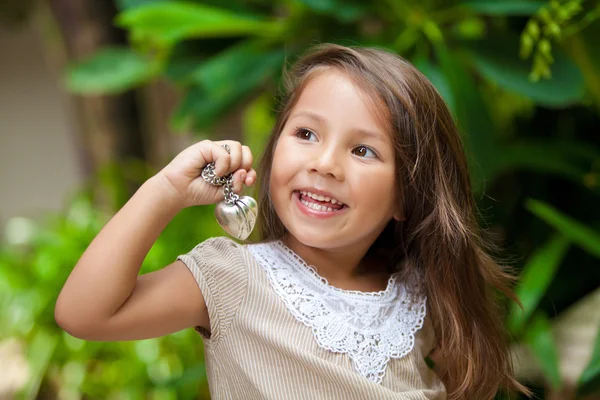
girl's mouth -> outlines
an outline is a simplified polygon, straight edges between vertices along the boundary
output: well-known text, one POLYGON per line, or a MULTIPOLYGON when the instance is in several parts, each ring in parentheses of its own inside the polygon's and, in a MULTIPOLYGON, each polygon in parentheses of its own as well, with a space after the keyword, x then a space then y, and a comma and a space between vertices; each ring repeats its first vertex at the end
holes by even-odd
POLYGON ((304 213, 309 215, 325 217, 335 215, 343 211, 348 208, 346 205, 334 199, 328 198, 330 197, 319 196, 306 191, 294 191, 294 197, 297 201, 297 204, 304 213))

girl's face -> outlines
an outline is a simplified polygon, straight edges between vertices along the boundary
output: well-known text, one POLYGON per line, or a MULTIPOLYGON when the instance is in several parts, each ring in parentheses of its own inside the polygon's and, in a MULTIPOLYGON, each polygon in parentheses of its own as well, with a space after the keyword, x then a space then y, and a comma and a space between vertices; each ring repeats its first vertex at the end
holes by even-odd
POLYGON ((311 78, 291 112, 276 145, 270 179, 270 195, 278 216, 290 234, 306 246, 328 249, 356 246, 368 249, 392 218, 401 219, 399 212, 399 202, 396 196, 394 149, 390 136, 371 110, 368 97, 345 75, 333 70, 326 70, 311 78))

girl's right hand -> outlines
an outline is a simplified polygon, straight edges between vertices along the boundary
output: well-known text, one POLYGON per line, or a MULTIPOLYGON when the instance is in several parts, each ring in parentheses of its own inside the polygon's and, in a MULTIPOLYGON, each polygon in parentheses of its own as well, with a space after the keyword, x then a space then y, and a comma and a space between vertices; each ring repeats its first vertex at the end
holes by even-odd
POLYGON ((256 182, 256 172, 252 167, 253 158, 250 149, 238 142, 229 140, 213 142, 205 139, 187 148, 180 153, 164 168, 156 175, 159 179, 163 180, 182 207, 213 204, 223 200, 223 186, 216 186, 208 183, 202 178, 201 173, 204 167, 211 162, 215 162, 215 175, 222 177, 234 172, 233 191, 240 195, 244 185, 251 186, 256 182), (225 144, 230 147, 230 154, 221 146, 225 144))

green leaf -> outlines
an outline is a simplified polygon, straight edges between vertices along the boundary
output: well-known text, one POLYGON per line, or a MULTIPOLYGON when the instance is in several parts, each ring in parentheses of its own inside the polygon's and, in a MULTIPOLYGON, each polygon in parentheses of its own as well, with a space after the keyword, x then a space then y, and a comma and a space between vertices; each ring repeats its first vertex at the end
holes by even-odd
POLYGON ((494 169, 487 177, 491 182, 501 174, 511 171, 528 170, 540 173, 548 173, 566 178, 579 185, 583 185, 595 192, 600 192, 600 187, 589 180, 590 172, 596 160, 600 159, 600 150, 588 144, 571 141, 542 139, 538 140, 528 139, 519 139, 504 145, 498 152, 502 156, 497 158, 497 162, 494 169))
MULTIPOLYGON (((236 12, 245 13, 252 12, 251 6, 256 6, 256 4, 241 2, 238 0, 187 0, 188 3, 194 3, 206 6, 211 6, 236 12)), ((119 11, 134 8, 146 6, 150 3, 163 3, 166 1, 172 2, 172 0, 115 0, 115 3, 119 11)))
POLYGON ((355 1, 325 0, 298 0, 303 4, 313 11, 319 13, 332 15, 342 21, 349 22, 357 20, 364 15, 367 10, 367 4, 363 2, 355 1))
POLYGON ((436 52, 441 69, 449 85, 452 94, 452 98, 458 100, 454 102, 455 114, 459 129, 464 133, 467 156, 475 158, 469 162, 474 190, 478 191, 482 190, 485 180, 493 172, 497 158, 498 145, 494 133, 494 127, 480 92, 472 77, 468 72, 456 52, 451 52, 442 45, 436 45, 436 52))
POLYGON ((173 122, 177 130, 198 129, 203 129, 209 126, 233 107, 242 101, 253 91, 281 68, 285 57, 284 49, 265 49, 254 41, 246 41, 223 52, 207 61, 190 74, 189 81, 192 85, 185 98, 175 114, 173 122))
POLYGON ((579 379, 577 395, 581 396, 588 395, 600 390, 600 328, 597 334, 591 359, 579 379))
POLYGON ((189 84, 189 76, 201 65, 208 60, 217 55, 226 49, 248 39, 233 37, 226 37, 224 38, 196 39, 183 41, 176 44, 170 49, 168 62, 165 68, 164 74, 168 79, 184 86, 189 84))
POLYGON ((522 329, 526 320, 530 317, 552 281, 560 264, 563 260, 569 246, 569 241, 564 236, 556 235, 541 248, 536 251, 527 262, 515 292, 520 299, 523 307, 523 311, 516 303, 512 303, 507 322, 507 326, 513 335, 518 335, 522 329))
POLYGON ((505 15, 511 15, 528 16, 533 14, 542 6, 547 3, 543 1, 509 0, 468 0, 462 2, 462 5, 477 13, 488 15, 496 15, 500 16, 505 15))
POLYGON ((233 36, 241 36, 251 34, 267 35, 273 33, 273 28, 279 25, 245 14, 241 14, 222 9, 201 4, 171 1, 164 1, 160 2, 152 2, 145 5, 125 10, 117 16, 116 22, 120 26, 131 30, 138 35, 151 37, 157 42, 171 44, 186 38, 199 38, 233 36))
POLYGON ((65 78, 66 84, 70 91, 80 94, 114 94, 123 92, 146 83, 159 73, 160 69, 157 63, 139 54, 128 48, 109 47, 98 51, 88 59, 70 66, 67 71, 65 78))
POLYGON ((197 69, 199 65, 206 61, 206 58, 201 55, 197 55, 192 53, 193 54, 177 57, 171 57, 165 70, 165 75, 168 79, 177 83, 182 83, 185 85, 189 80, 189 76, 197 69))
POLYGON ((424 57, 420 57, 412 61, 413 63, 433 84, 444 99, 449 108, 454 115, 456 115, 455 99, 449 83, 439 66, 435 65, 429 60, 424 57))
POLYGON ((558 358, 555 341, 552 332, 550 323, 545 315, 541 312, 535 314, 525 333, 525 343, 529 346, 538 362, 545 376, 554 389, 558 389, 562 386, 560 374, 558 358))
POLYGON ((558 48, 553 51, 554 62, 551 67, 552 78, 531 82, 529 78, 530 68, 529 62, 518 58, 519 45, 518 38, 504 38, 480 41, 470 44, 472 62, 480 74, 506 90, 525 96, 538 104, 550 107, 562 107, 581 102, 585 93, 585 84, 583 76, 577 65, 573 62, 558 48))
POLYGON ((122 10, 134 8, 146 5, 150 3, 154 3, 163 2, 166 0, 115 0, 115 3, 119 10, 122 10))
POLYGON ((540 201, 529 198, 526 202, 526 208, 538 217, 553 227, 574 243, 592 255, 600 258, 600 233, 599 233, 555 209, 549 205, 540 201))

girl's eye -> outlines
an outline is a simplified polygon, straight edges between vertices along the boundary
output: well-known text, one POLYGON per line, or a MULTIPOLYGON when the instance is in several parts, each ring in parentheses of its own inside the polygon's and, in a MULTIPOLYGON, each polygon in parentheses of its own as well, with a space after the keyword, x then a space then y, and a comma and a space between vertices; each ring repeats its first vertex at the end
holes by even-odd
POLYGON ((359 146, 358 146, 353 150, 353 154, 354 154, 360 157, 371 158, 376 157, 376 155, 373 150, 366 146, 362 145, 359 146))
POLYGON ((295 133, 297 137, 303 140, 314 141, 314 139, 312 140, 310 139, 315 137, 315 134, 311 131, 307 129, 303 128, 296 128, 296 132, 295 133))

